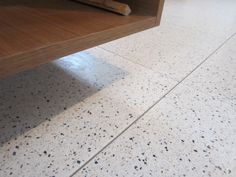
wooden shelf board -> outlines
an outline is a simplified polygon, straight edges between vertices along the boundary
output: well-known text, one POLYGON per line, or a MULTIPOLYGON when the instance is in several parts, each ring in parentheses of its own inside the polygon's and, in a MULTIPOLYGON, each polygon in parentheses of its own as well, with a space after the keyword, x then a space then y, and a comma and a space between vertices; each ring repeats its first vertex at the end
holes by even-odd
POLYGON ((75 2, 66 0, 42 0, 38 1, 32 0, 4 0, 0 2, 0 77, 19 72, 50 61, 103 43, 152 27, 156 25, 156 18, 157 17, 134 12, 129 16, 125 17, 92 7, 75 2))

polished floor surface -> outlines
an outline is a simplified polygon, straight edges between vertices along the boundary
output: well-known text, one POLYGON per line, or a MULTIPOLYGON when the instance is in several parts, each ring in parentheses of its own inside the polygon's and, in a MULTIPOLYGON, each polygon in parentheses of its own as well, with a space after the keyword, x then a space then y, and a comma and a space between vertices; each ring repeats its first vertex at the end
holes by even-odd
POLYGON ((17 177, 119 177, 175 177, 236 177, 236 171, 236 0, 166 0, 161 26, 114 41, 58 60, 31 70, 0 80, 0 177, 12 176, 17 177))

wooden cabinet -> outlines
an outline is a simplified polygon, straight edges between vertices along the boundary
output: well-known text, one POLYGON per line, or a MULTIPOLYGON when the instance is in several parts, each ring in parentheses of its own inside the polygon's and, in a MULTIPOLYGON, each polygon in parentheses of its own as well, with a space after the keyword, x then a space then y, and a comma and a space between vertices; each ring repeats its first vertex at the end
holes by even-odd
POLYGON ((91 47, 143 30, 159 25, 163 6, 164 0, 121 0, 119 1, 129 4, 132 10, 131 16, 123 16, 73 1, 67 0, 2 0, 0 3, 0 77, 19 72, 46 63, 50 61, 91 47))

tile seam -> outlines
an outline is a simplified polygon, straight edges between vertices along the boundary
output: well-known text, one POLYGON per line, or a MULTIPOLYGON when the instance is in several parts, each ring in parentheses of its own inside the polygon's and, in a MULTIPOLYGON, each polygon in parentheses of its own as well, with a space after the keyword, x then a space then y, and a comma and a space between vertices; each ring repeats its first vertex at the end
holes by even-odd
MULTIPOLYGON (((223 42, 212 52, 200 63, 189 73, 175 85, 160 98, 151 106, 128 126, 116 136, 111 140, 102 148, 90 158, 80 167, 74 172, 69 176, 72 177, 86 166, 103 151, 115 141, 127 131, 131 127, 134 125, 153 108, 162 100, 184 81, 185 80, 194 72, 203 64, 212 56, 226 44, 230 39, 234 37, 236 33, 234 33, 223 42)), ((100 47, 98 47, 104 50, 106 50, 100 47)), ((123 58, 125 57, 120 56, 123 58)), ((111 51, 110 53, 112 53, 111 51)), ((113 54, 115 54, 114 52, 113 54)))

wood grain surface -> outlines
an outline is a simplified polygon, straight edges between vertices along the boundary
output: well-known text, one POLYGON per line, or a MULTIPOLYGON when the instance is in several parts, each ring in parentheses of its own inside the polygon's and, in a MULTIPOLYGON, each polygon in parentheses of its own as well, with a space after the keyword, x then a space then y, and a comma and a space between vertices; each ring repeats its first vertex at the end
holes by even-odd
POLYGON ((123 1, 130 4, 134 11, 130 16, 123 16, 115 14, 79 3, 74 1, 64 0, 42 0, 38 1, 32 0, 2 0, 0 3, 0 77, 2 77, 32 68, 70 54, 128 35, 137 32, 150 28, 159 24, 163 4, 163 0, 131 0, 123 1), (139 6, 146 3, 143 7, 139 6))

